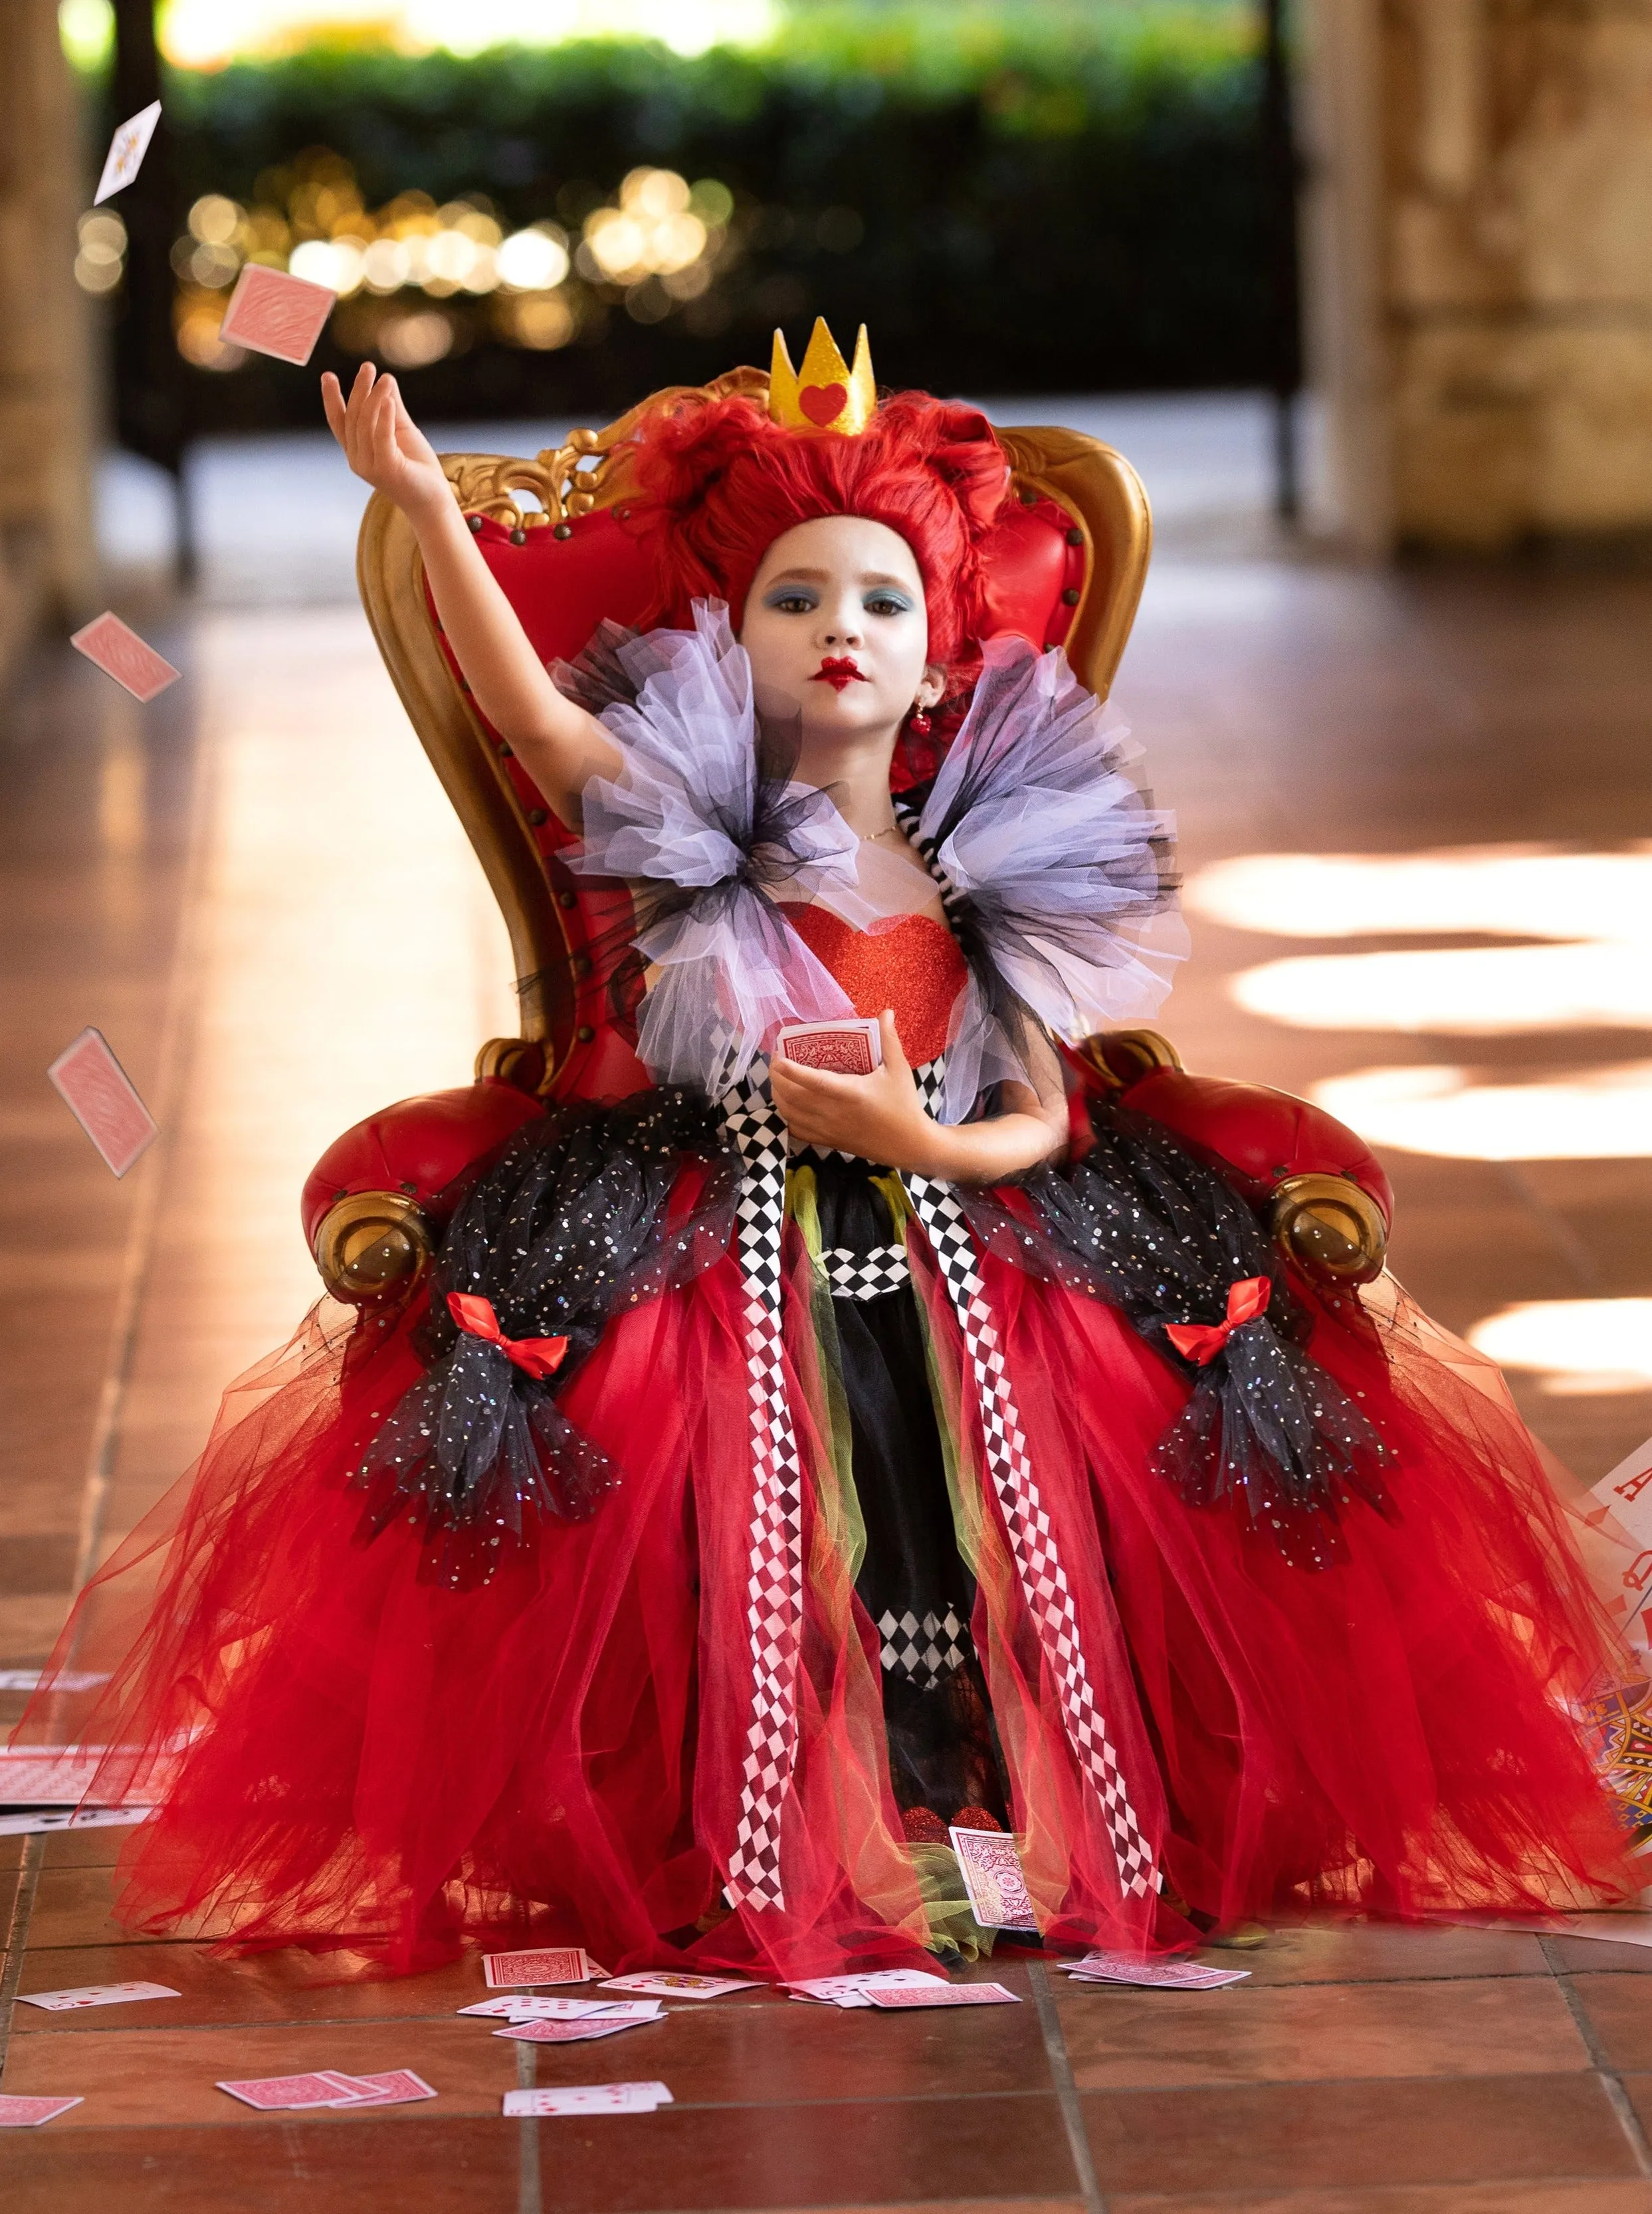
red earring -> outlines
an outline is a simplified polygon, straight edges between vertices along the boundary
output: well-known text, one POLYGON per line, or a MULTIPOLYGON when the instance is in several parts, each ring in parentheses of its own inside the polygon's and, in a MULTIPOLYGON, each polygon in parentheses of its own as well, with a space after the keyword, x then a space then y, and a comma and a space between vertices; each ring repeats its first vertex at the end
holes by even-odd
POLYGON ((909 727, 913 734, 921 737, 928 735, 932 726, 930 715, 922 706, 915 704, 909 719, 909 727))

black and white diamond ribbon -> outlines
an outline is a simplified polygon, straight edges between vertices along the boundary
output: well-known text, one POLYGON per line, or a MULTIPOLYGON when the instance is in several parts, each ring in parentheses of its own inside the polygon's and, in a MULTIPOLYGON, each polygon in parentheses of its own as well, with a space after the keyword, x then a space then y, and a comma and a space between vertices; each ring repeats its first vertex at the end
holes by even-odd
POLYGON ((887 1609, 878 1620, 881 1667, 886 1673, 901 1675, 933 1685, 965 1665, 970 1651, 969 1632, 950 1605, 944 1618, 927 1612, 921 1620, 909 1609, 898 1617, 887 1609))

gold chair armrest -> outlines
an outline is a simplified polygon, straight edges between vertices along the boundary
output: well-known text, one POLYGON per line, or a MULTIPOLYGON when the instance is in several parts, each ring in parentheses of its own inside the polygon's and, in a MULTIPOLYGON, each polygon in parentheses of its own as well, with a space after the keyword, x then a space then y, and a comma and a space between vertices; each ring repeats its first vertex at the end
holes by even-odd
POLYGON ((371 1190, 348 1195, 336 1202, 322 1219, 315 1235, 313 1254, 327 1291, 341 1302, 361 1305, 413 1289, 436 1251, 433 1226, 412 1197, 400 1191, 371 1190))
POLYGON ((1386 1263, 1388 1227, 1375 1201, 1352 1179, 1335 1173, 1312 1172, 1287 1177, 1275 1188, 1270 1206, 1270 1228, 1278 1248, 1311 1279, 1337 1285, 1364 1283, 1380 1275, 1386 1263))
POLYGON ((1182 1071, 1184 1066, 1176 1047, 1160 1034, 1148 1029, 1096 1033, 1085 1039, 1078 1049, 1081 1057, 1113 1088, 1127 1089, 1156 1069, 1166 1068, 1182 1071))

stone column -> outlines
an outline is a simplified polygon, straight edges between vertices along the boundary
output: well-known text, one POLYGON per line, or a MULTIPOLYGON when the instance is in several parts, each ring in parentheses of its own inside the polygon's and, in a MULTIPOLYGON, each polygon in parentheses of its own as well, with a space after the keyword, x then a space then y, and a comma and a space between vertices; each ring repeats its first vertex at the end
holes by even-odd
POLYGON ((1652 0, 1303 0, 1302 104, 1309 170, 1304 224, 1312 424, 1310 515, 1313 526, 1372 552, 1408 543, 1496 550, 1534 540, 1652 535, 1652 0))
POLYGON ((96 572, 90 489, 91 336, 85 303, 73 280, 76 217, 83 205, 82 131, 77 94, 59 41, 55 0, 0 0, 0 671, 45 619, 89 613, 96 572))

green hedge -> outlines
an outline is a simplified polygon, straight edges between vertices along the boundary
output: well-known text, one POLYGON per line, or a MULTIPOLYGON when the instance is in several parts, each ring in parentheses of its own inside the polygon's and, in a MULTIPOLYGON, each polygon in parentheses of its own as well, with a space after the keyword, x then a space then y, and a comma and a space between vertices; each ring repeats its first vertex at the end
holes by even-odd
MULTIPOLYGON (((615 406, 656 383, 699 380, 741 358, 763 362, 774 322, 801 336, 817 309, 847 339, 858 320, 869 323, 880 380, 986 393, 1230 386, 1264 381, 1275 358, 1268 325, 1265 224, 1256 145, 1259 79, 1253 9, 1241 4, 1064 6, 1028 0, 1013 10, 926 6, 809 9, 771 52, 717 51, 690 59, 640 43, 592 43, 456 58, 316 49, 279 62, 173 76, 168 99, 187 188, 251 199, 259 178, 308 147, 328 147, 352 162, 370 205, 416 186, 440 201, 480 189, 512 226, 566 211, 582 184, 605 197, 639 162, 721 179, 765 216, 719 289, 721 328, 698 334, 680 315, 645 329, 616 312, 599 343, 538 356, 493 346, 417 373, 411 383, 426 411, 584 409, 615 406), (834 253, 818 243, 816 220, 826 208, 852 208, 865 225, 860 245, 834 253)), ((261 364, 226 378, 190 373, 213 418, 227 420, 309 413, 309 381, 261 364)))

